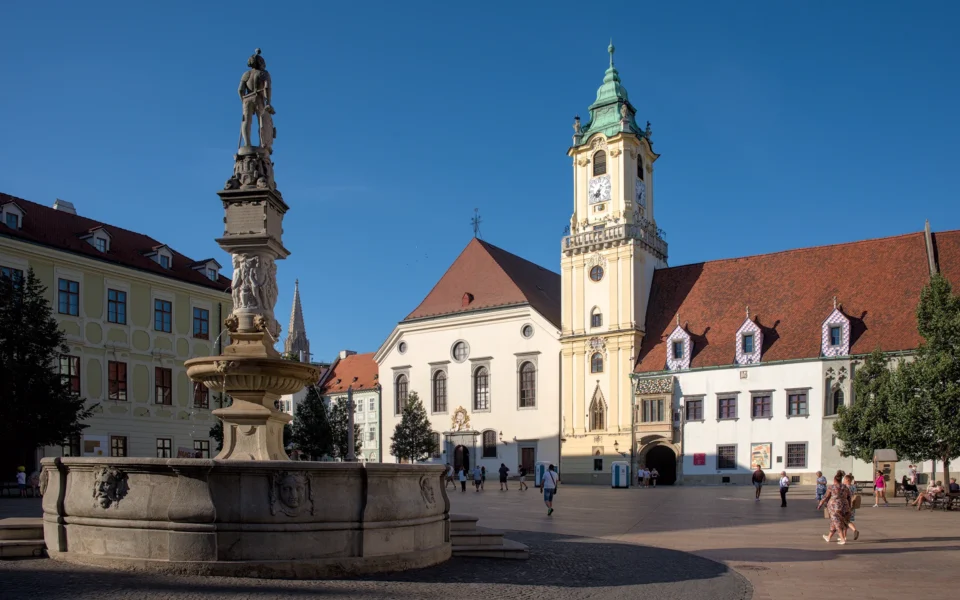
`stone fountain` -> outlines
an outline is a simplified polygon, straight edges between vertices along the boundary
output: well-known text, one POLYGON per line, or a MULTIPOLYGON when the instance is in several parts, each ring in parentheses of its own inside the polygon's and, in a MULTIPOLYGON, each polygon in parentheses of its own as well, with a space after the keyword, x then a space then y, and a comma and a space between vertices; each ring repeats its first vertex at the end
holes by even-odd
POLYGON ((224 234, 216 242, 233 257, 233 310, 225 322, 231 339, 221 356, 195 358, 185 362, 190 379, 234 398, 230 406, 213 411, 223 421, 223 448, 215 459, 107 458, 59 458, 42 460, 44 538, 50 558, 113 568, 209 575, 312 578, 397 570, 430 566, 450 558, 449 503, 441 481, 443 466, 289 461, 282 444, 283 426, 293 418, 275 408, 277 399, 318 381, 319 370, 311 365, 282 359, 274 347, 280 329, 273 312, 277 298, 276 261, 290 255, 282 243, 282 220, 288 209, 274 181, 272 82, 259 48, 250 58, 239 89, 243 112, 239 149, 234 158, 234 172, 219 194, 225 211, 224 234), (259 145, 252 145, 252 122, 257 118, 259 145))

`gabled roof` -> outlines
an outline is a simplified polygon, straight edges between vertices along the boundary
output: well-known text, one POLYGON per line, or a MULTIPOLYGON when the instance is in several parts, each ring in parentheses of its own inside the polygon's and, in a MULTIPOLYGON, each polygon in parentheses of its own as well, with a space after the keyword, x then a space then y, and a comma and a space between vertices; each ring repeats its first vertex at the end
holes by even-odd
POLYGON ((5 226, 0 226, 0 234, 60 250, 148 272, 204 287, 220 290, 229 289, 231 281, 220 275, 215 282, 192 268, 193 260, 180 254, 149 236, 18 198, 0 192, 0 205, 13 202, 30 215, 23 220, 20 229, 15 230, 5 226), (110 249, 106 252, 100 252, 83 238, 99 227, 111 235, 110 249), (165 269, 146 255, 166 246, 174 256, 172 268, 165 269))
POLYGON ((374 360, 374 353, 348 355, 344 358, 338 358, 331 367, 331 371, 327 377, 321 389, 323 395, 339 393, 345 393, 352 384, 355 392, 375 389, 377 383, 378 365, 374 360))
MULTIPOLYGON (((736 333, 743 322, 745 307, 749 306, 751 316, 764 332, 761 362, 819 357, 821 350, 821 325, 833 310, 833 298, 837 296, 844 314, 851 320, 850 354, 867 354, 878 347, 885 352, 917 349, 921 339, 917 331, 915 313, 922 288, 930 278, 924 233, 906 235, 667 268, 655 271, 646 318, 646 331, 634 371, 644 373, 666 370, 666 340, 675 327, 678 313, 680 322, 692 336, 691 368, 735 364, 736 333)), ((933 234, 941 271, 960 292, 960 230, 933 234)))
POLYGON ((560 275, 486 242, 474 237, 417 308, 406 317, 404 321, 456 314, 492 308, 525 305, 529 305, 559 329, 561 310, 561 280, 560 275), (463 298, 468 293, 472 298, 463 298))

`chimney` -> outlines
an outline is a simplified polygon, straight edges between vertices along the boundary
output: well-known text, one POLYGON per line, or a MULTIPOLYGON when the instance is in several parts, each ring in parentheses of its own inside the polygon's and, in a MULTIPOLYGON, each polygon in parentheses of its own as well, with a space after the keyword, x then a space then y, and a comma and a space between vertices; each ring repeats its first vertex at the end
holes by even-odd
POLYGON ((53 205, 53 209, 57 210, 71 214, 76 215, 77 213, 73 203, 57 198, 53 205))
POLYGON ((356 355, 357 353, 356 351, 348 350, 341 350, 339 354, 339 357, 341 360, 346 358, 347 357, 352 355, 356 355))

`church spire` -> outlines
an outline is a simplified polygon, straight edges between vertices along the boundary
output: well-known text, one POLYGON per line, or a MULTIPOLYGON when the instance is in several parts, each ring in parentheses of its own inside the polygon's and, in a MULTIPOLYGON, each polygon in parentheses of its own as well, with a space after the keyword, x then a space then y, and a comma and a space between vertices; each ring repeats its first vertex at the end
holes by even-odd
POLYGON ((293 304, 288 332, 285 342, 285 353, 296 357, 305 362, 309 362, 310 358, 310 354, 309 341, 306 335, 305 327, 299 291, 299 281, 296 279, 293 304))

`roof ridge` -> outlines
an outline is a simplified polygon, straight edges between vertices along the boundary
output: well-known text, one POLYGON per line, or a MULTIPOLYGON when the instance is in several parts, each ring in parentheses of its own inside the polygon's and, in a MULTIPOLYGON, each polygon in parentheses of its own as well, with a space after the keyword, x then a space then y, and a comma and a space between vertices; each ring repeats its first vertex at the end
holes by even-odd
MULTIPOLYGON (((781 254, 800 253, 810 251, 872 243, 924 235, 922 231, 917 231, 898 235, 843 242, 839 243, 788 249, 750 255, 717 259, 667 267, 661 269, 657 269, 658 272, 684 268, 701 265, 712 264, 757 258, 773 256, 781 254)), ((938 233, 945 233, 960 232, 960 230, 947 230, 938 233)))

